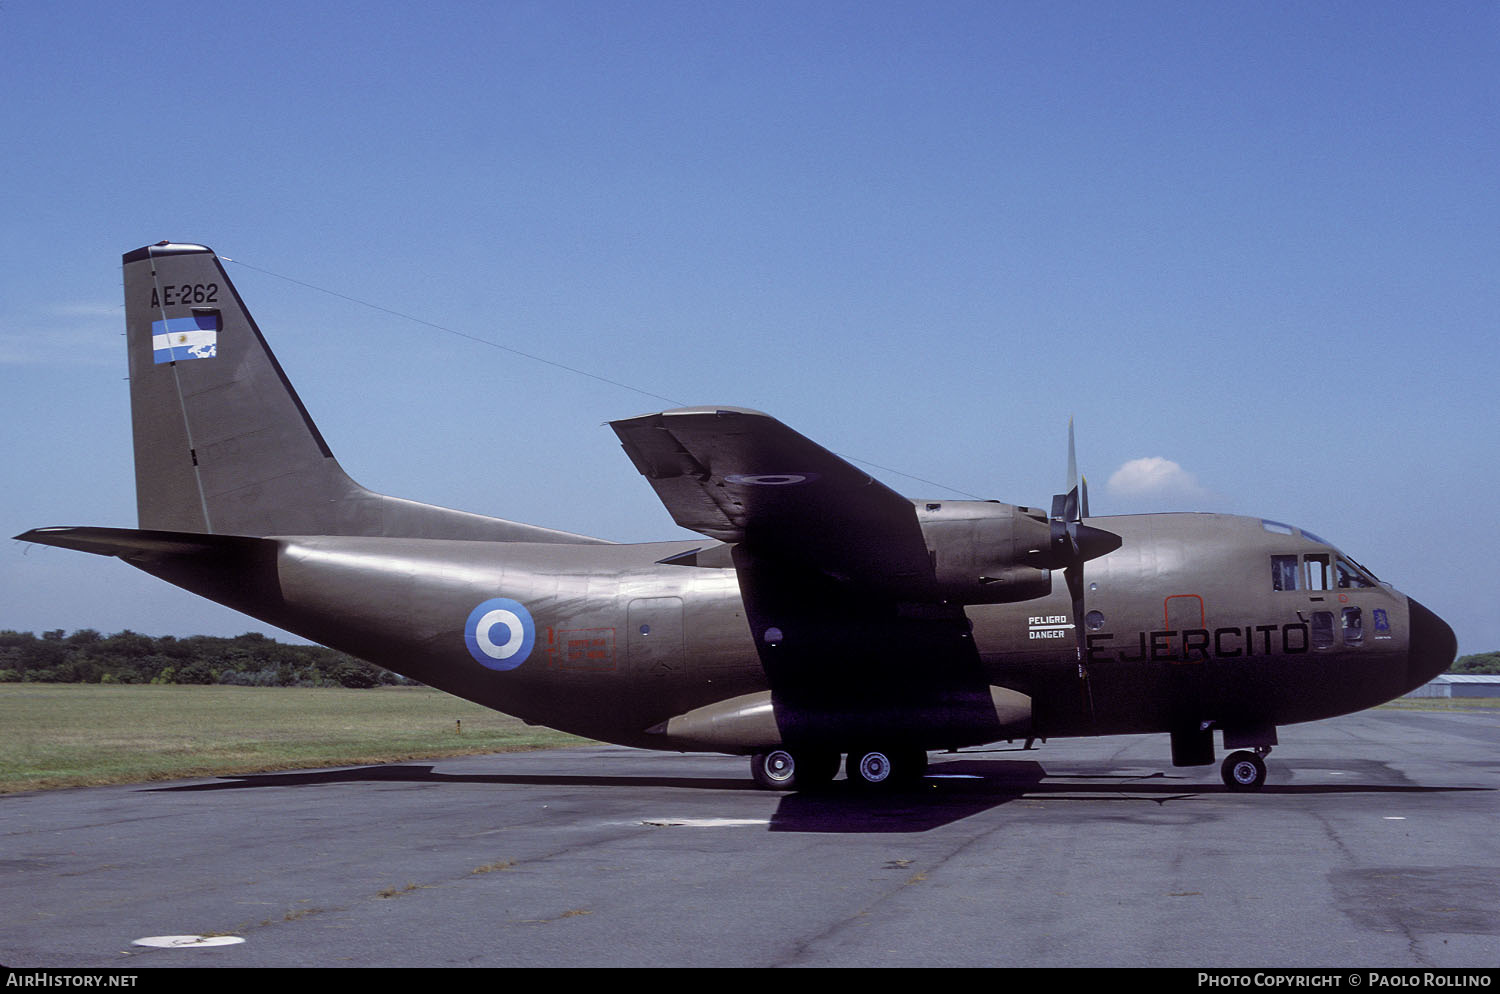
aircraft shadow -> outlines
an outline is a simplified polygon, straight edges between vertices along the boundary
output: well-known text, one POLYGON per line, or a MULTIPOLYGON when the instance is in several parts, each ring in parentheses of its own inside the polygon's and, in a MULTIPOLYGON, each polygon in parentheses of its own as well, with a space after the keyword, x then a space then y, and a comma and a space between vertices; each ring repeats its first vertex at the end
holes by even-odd
MULTIPOLYGON (((906 791, 872 794, 844 781, 837 781, 824 791, 786 795, 772 821, 771 831, 870 833, 925 831, 1022 798, 1091 802, 1150 802, 1160 805, 1199 797, 1231 794, 1222 783, 1202 783, 1166 772, 1143 774, 1108 772, 1049 773, 1035 760, 977 759, 935 763, 921 782, 906 791)), ((1259 795, 1315 795, 1356 793, 1378 794, 1464 792, 1493 788, 1369 783, 1343 783, 1328 785, 1267 785, 1259 795)))
POLYGON ((317 771, 230 775, 212 782, 145 789, 152 792, 188 792, 277 787, 302 787, 344 783, 387 782, 560 786, 629 787, 665 787, 724 790, 756 790, 755 785, 747 778, 657 777, 608 775, 527 774, 452 774, 436 772, 433 766, 400 764, 317 771))
MULTIPOLYGON (((872 793, 844 780, 834 781, 821 790, 783 794, 770 821, 770 832, 855 833, 904 833, 928 831, 1022 798, 1101 803, 1148 802, 1160 805, 1230 792, 1222 784, 1198 782, 1166 772, 1140 774, 1101 770, 1049 774, 1039 761, 1014 759, 966 759, 934 763, 925 779, 906 788, 872 793)), ((437 772, 432 765, 399 764, 316 771, 236 775, 205 783, 148 788, 152 792, 190 792, 388 782, 620 788, 669 788, 702 791, 759 791, 748 778, 669 777, 550 774, 451 774, 437 772)), ((1462 792, 1493 789, 1481 787, 1364 783, 1266 785, 1259 795, 1388 794, 1462 792)))

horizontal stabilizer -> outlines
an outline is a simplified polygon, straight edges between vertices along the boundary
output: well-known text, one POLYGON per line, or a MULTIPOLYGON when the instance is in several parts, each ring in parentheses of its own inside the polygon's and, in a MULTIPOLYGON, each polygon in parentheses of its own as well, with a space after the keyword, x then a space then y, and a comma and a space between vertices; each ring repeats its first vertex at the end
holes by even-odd
POLYGON ((115 556, 134 564, 142 564, 183 557, 196 557, 250 552, 275 547, 275 541, 250 537, 183 532, 95 527, 48 527, 28 531, 14 538, 20 540, 106 556, 115 556))

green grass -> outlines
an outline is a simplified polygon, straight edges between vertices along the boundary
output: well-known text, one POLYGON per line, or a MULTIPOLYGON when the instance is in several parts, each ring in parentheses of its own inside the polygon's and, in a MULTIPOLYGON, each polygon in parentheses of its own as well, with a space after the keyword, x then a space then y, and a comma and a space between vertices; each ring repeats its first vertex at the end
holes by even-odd
POLYGON ((49 684, 0 684, 0 793, 48 788, 150 781, 212 775, 370 763, 576 745, 587 740, 525 723, 433 689, 422 688, 328 689, 213 686, 49 684))
POLYGON ((1500 698, 1413 698, 1401 697, 1382 705, 1381 708, 1416 710, 1491 710, 1500 708, 1500 698))

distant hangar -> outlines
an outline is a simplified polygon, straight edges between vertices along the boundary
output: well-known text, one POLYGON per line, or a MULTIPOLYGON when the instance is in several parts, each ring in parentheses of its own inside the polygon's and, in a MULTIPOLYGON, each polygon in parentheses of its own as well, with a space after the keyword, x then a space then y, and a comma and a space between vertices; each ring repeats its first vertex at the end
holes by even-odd
POLYGON ((1500 698, 1500 674, 1442 674, 1425 684, 1413 690, 1404 696, 1411 698, 1500 698))

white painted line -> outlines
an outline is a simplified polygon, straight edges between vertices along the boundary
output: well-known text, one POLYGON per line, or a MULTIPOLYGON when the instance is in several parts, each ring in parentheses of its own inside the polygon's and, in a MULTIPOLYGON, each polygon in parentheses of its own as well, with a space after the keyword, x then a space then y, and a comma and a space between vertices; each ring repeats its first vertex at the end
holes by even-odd
POLYGON ((643 820, 640 824, 653 827, 725 827, 758 826, 769 825, 769 819, 696 818, 683 818, 679 819, 659 819, 643 820))
POLYGON ((244 938, 235 936, 170 935, 140 938, 134 941, 133 945, 161 948, 191 948, 239 944, 245 942, 244 938))

